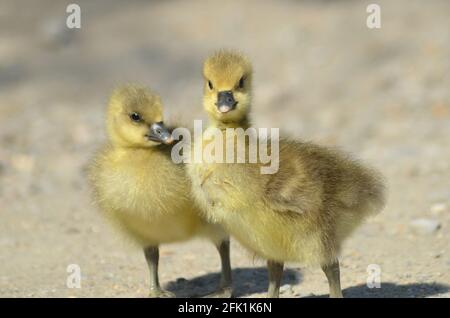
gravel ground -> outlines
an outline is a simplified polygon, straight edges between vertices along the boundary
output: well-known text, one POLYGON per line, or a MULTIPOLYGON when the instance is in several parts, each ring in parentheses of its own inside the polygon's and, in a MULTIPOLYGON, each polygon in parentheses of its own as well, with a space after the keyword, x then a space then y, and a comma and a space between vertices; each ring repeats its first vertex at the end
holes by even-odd
MULTIPOLYGON (((86 165, 93 152, 104 140, 103 114, 107 97, 115 85, 129 81, 147 84, 161 93, 169 118, 201 119, 201 62, 212 50, 222 47, 238 48, 250 55, 255 67, 254 120, 257 126, 281 128, 290 134, 325 145, 337 145, 381 170, 389 182, 389 202, 384 212, 368 221, 346 244, 341 260, 344 297, 450 297, 450 267, 450 40, 450 1, 376 1, 382 9, 382 28, 370 30, 365 26, 367 1, 161 1, 76 1, 81 7, 82 29, 70 30, 64 27, 67 1, 21 1, 3 0, 0 7, 0 297, 146 297, 148 276, 143 254, 126 242, 105 224, 90 201, 85 176, 86 165), (82 275, 81 289, 66 288, 68 264, 79 264, 82 275), (379 264, 381 272, 381 288, 369 289, 366 285, 368 264, 379 264)), ((219 260, 214 248, 208 242, 194 241, 186 243, 162 246, 160 276, 165 286, 180 296, 208 293, 218 281, 219 260)), ((233 241, 231 253, 237 297, 263 297, 267 286, 267 274, 263 263, 254 259, 233 241)), ((284 276, 281 297, 327 296, 327 280, 319 269, 290 264, 284 276)))

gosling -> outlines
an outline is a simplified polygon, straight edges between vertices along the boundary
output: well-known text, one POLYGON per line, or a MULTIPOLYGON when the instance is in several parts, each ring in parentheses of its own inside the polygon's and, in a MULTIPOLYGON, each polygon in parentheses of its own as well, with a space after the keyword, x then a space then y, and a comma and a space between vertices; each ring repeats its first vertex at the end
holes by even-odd
POLYGON ((167 145, 173 141, 170 131, 163 123, 163 109, 160 97, 147 88, 134 85, 130 85, 115 89, 108 104, 106 123, 109 142, 96 155, 89 169, 89 177, 94 193, 94 198, 101 211, 123 231, 143 248, 150 272, 150 297, 175 297, 174 293, 161 289, 158 276, 159 244, 185 241, 195 236, 207 238, 214 243, 220 254, 222 268, 220 288, 212 297, 231 297, 231 273, 228 236, 220 226, 206 222, 190 195, 191 191, 190 182, 183 166, 174 164, 171 158, 171 147, 167 145))
MULTIPOLYGON (((279 142, 279 170, 273 174, 261 174, 262 162, 250 163, 246 157, 243 164, 235 163, 193 162, 188 164, 188 173, 192 181, 193 194, 211 221, 223 225, 226 231, 257 256, 267 260, 269 279, 268 297, 279 297, 279 288, 285 262, 297 262, 307 265, 320 265, 327 278, 331 297, 342 297, 338 257, 343 242, 366 217, 380 212, 385 205, 385 191, 381 176, 375 171, 364 166, 340 152, 309 143, 281 138, 279 142)), ((206 59, 203 69, 204 83, 203 105, 211 122, 200 140, 194 141, 194 146, 201 142, 205 149, 211 143, 214 129, 222 135, 224 149, 231 144, 235 148, 236 134, 225 133, 228 128, 246 128, 250 126, 249 115, 251 103, 252 67, 247 57, 232 51, 220 51, 206 59)), ((246 142, 244 150, 248 153, 250 143, 246 142)))

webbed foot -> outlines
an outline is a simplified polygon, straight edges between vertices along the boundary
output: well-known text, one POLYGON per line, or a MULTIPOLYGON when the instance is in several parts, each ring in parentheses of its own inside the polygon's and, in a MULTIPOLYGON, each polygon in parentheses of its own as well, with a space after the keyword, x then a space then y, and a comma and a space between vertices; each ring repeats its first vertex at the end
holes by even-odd
POLYGON ((150 291, 149 296, 151 298, 175 298, 176 296, 175 294, 169 291, 168 291, 161 289, 155 289, 150 291))

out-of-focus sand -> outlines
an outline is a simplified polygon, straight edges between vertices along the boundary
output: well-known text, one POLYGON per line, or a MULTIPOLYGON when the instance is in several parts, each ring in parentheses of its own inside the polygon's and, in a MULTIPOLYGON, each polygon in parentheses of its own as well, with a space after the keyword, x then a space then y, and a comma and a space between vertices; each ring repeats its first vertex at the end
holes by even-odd
MULTIPOLYGON (((59 297, 147 296, 148 271, 141 252, 125 244, 103 221, 91 204, 85 178, 85 168, 94 150, 104 141, 103 112, 109 93, 118 84, 131 81, 149 85, 161 93, 169 118, 178 118, 190 122, 195 118, 202 118, 201 97, 201 63, 205 56, 220 47, 238 48, 250 56, 254 64, 254 121, 256 126, 281 128, 289 134, 325 145, 338 145, 382 171, 388 180, 390 192, 388 205, 383 213, 367 222, 347 243, 341 259, 344 295, 350 297, 449 297, 450 273, 450 26, 448 1, 377 1, 382 7, 382 29, 370 30, 365 26, 367 1, 127 1, 81 1, 82 29, 70 31, 64 27, 67 1, 4 1, 0 5, 0 297, 59 297), (82 275, 82 289, 70 289, 66 287, 67 265, 80 264, 82 275), (368 264, 378 264, 381 268, 382 289, 366 288, 368 264), (421 218, 439 222, 440 228, 428 234, 416 232, 410 222, 421 218)), ((219 261, 214 248, 208 242, 195 241, 161 247, 160 280, 179 296, 212 291, 218 279, 219 261)), ((237 296, 263 296, 268 285, 263 262, 254 260, 234 242, 232 258, 237 296)), ((302 268, 293 263, 285 274, 282 297, 328 294, 326 278, 318 268, 302 268)))

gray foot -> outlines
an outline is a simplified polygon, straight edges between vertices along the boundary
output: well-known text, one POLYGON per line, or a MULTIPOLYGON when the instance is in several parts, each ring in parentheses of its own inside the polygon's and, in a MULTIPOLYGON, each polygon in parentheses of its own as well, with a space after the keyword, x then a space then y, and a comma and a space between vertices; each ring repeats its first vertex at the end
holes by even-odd
POLYGON ((232 298, 233 294, 232 287, 223 287, 214 292, 203 297, 204 298, 232 298))
POLYGON ((174 298, 177 296, 173 293, 165 290, 160 289, 150 290, 149 297, 152 298, 174 298))

